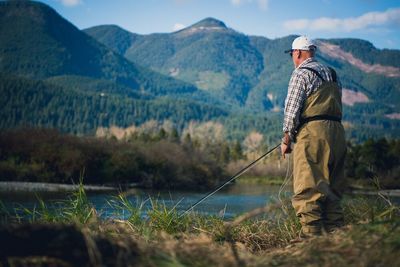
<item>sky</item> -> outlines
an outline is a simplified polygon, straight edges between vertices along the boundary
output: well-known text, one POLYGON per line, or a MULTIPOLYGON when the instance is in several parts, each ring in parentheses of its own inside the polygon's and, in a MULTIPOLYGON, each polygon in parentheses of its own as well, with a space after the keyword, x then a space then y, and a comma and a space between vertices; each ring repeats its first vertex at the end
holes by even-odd
POLYGON ((306 35, 312 38, 357 38, 370 41, 376 48, 400 49, 400 0, 258 0, 40 0, 52 7, 65 18, 81 29, 99 25, 110 24, 117 25, 131 32, 142 34, 161 33, 172 32, 189 26, 207 17, 212 17, 222 21, 229 27, 244 34, 262 36, 273 39, 293 34, 306 35))

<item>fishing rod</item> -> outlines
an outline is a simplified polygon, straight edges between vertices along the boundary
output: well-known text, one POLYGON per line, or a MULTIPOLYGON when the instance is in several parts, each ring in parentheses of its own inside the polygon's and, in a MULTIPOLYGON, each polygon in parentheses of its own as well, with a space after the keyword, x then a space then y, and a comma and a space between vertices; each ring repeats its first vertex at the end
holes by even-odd
POLYGON ((279 143, 267 152, 251 163, 239 171, 234 175, 217 188, 206 195, 200 199, 189 208, 179 215, 179 217, 181 217, 187 213, 192 210, 198 205, 206 199, 214 194, 220 190, 225 186, 240 176, 248 170, 263 158, 269 154, 282 144, 280 143, 279 143))

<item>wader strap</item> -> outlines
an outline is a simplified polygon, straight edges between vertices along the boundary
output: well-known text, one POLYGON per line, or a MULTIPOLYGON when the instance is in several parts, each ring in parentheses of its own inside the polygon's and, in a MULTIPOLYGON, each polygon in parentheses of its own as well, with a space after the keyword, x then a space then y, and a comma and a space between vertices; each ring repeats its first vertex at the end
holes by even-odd
POLYGON ((302 67, 299 69, 305 69, 310 71, 314 73, 324 82, 325 80, 319 72, 312 68, 308 67, 302 67))
POLYGON ((305 118, 300 118, 300 124, 299 128, 304 124, 312 121, 321 120, 329 120, 334 121, 341 122, 341 118, 339 117, 328 115, 318 115, 314 116, 305 118))
MULTIPOLYGON (((322 120, 326 120, 335 121, 341 123, 341 118, 329 115, 315 115, 317 116, 313 116, 305 118, 300 118, 300 122, 296 129, 296 136, 297 134, 302 126, 307 123, 313 121, 322 120)), ((296 142, 296 137, 295 135, 294 138, 294 142, 296 142)))
POLYGON ((331 72, 332 77, 333 81, 333 82, 337 82, 337 76, 336 72, 333 68, 329 67, 328 67, 331 72))
MULTIPOLYGON (((310 71, 314 73, 324 82, 325 82, 325 80, 319 72, 312 68, 308 67, 300 67, 300 69, 305 69, 310 71)), ((329 67, 328 67, 331 73, 333 82, 337 82, 337 77, 336 72, 333 68, 329 67)))

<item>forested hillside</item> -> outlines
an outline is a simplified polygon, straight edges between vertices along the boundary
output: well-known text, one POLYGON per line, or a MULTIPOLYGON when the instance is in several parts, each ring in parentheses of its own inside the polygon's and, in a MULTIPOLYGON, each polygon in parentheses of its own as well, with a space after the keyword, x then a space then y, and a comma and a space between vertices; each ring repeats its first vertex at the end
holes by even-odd
POLYGON ((0 72, 7 74, 19 75, 36 79, 42 79, 61 75, 65 76, 74 75, 71 80, 77 75, 107 80, 121 86, 128 86, 132 90, 155 94, 161 94, 181 92, 193 92, 198 90, 193 86, 145 69, 130 62, 121 56, 113 52, 92 38, 82 32, 69 22, 63 18, 52 9, 42 3, 30 1, 7 1, 0 3, 0 51, 1 58, 0 65, 0 72))
MULTIPOLYGON (((177 32, 161 34, 141 35, 130 33, 117 26, 108 25, 93 27, 84 31, 133 62, 138 62, 155 70, 196 85, 202 90, 236 103, 252 114, 257 113, 270 116, 275 112, 281 114, 290 75, 293 70, 293 65, 290 58, 282 52, 289 47, 296 36, 289 36, 272 40, 264 37, 246 35, 229 28, 222 22, 212 18, 208 18, 177 32)), ((319 47, 316 59, 336 69, 343 86, 344 119, 349 139, 356 141, 364 140, 369 137, 399 137, 400 113, 399 104, 400 98, 400 70, 398 66, 400 50, 379 50, 367 41, 355 39, 318 39, 317 43, 319 47)))
MULTIPOLYGON (((282 111, 288 83, 293 67, 291 59, 282 52, 289 47, 295 36, 272 39, 240 33, 214 18, 207 18, 177 32, 142 35, 131 33, 117 26, 109 25, 95 27, 81 31, 45 4, 32 1, 2 1, 0 5, 0 69, 1 109, 0 127, 4 129, 20 126, 54 127, 66 132, 81 134, 94 134, 99 127, 127 127, 155 120, 160 124, 168 119, 180 133, 194 123, 210 122, 222 124, 224 138, 242 140, 252 132, 259 132, 263 137, 263 142, 270 145, 276 141, 281 134, 282 111)), ((378 50, 366 41, 351 39, 317 40, 319 48, 317 59, 336 69, 343 85, 344 123, 350 140, 358 142, 373 137, 395 138, 400 136, 400 69, 398 63, 400 50, 378 50)))
POLYGON ((137 99, 116 94, 97 93, 88 91, 66 89, 48 82, 31 80, 25 78, 0 75, 0 91, 2 95, 0 102, 1 112, 0 128, 6 128, 18 126, 33 126, 49 128, 57 128, 65 132, 70 132, 78 134, 94 134, 98 127, 107 127, 111 125, 118 125, 125 128, 130 125, 143 123, 150 118, 161 121, 168 120, 175 122, 177 127, 182 128, 189 120, 209 120, 228 115, 224 109, 183 99, 175 99, 168 97, 162 97, 151 100, 137 99))

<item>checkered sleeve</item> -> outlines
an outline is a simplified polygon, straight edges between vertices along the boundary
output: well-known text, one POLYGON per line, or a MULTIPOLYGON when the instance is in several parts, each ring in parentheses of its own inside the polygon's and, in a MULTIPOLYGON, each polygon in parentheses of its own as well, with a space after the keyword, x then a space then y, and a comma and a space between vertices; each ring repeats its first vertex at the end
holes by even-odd
POLYGON ((301 76, 299 70, 295 70, 292 75, 289 84, 288 89, 288 93, 285 102, 284 118, 283 127, 283 132, 288 132, 292 140, 294 139, 296 129, 299 124, 299 119, 301 111, 302 106, 306 98, 307 98, 305 90, 306 90, 306 83, 304 77, 301 76))

